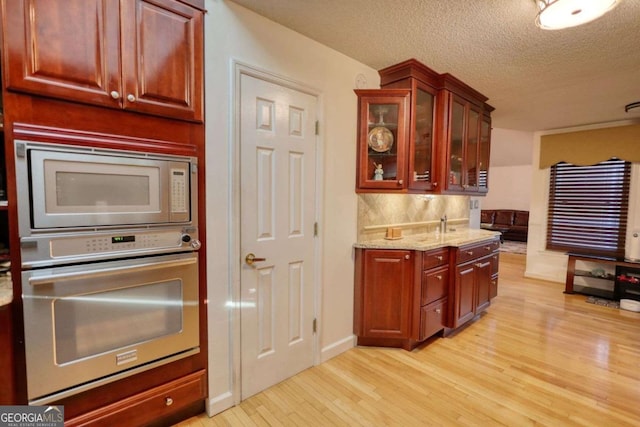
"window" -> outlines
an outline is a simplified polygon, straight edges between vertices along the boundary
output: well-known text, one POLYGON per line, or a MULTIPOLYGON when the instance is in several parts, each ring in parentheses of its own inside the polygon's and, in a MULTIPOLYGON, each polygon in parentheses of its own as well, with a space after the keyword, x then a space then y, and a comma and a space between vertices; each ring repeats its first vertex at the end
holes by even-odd
POLYGON ((565 163, 560 163, 551 167, 547 237, 547 249, 615 256, 624 256, 631 169, 631 164, 622 160, 614 159, 591 166, 577 166, 565 163))

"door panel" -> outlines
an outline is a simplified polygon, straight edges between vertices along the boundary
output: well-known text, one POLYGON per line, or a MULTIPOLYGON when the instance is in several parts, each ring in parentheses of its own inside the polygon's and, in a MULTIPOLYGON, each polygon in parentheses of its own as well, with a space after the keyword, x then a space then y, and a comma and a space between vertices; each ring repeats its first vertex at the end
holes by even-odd
POLYGON ((120 91, 120 41, 118 0, 11 0, 4 2, 5 18, 4 40, 7 88, 31 93, 68 99, 74 101, 113 106, 118 106, 119 102, 110 95, 110 91, 120 91))
POLYGON ((202 121, 202 70, 203 58, 201 41, 203 30, 202 13, 196 10, 174 1, 160 0, 126 0, 123 4, 122 14, 123 42, 122 54, 123 68, 123 102, 124 108, 152 114, 164 115, 187 120, 202 121))
POLYGON ((314 305, 314 266, 315 178, 316 158, 315 135, 316 97, 248 76, 244 74, 241 78, 240 150, 241 172, 241 278, 241 358, 242 400, 313 365, 314 338, 313 333, 314 305), (248 264, 244 257, 250 253, 261 260, 248 264))
POLYGON ((477 296, 476 311, 477 314, 487 308, 490 304, 491 285, 492 273, 492 265, 491 256, 478 261, 476 264, 477 296))
POLYGON ((455 289, 455 294, 457 297, 455 301, 454 314, 454 321, 453 328, 457 327, 474 317, 475 313, 474 306, 474 280, 475 282, 474 266, 472 264, 456 268, 455 289))

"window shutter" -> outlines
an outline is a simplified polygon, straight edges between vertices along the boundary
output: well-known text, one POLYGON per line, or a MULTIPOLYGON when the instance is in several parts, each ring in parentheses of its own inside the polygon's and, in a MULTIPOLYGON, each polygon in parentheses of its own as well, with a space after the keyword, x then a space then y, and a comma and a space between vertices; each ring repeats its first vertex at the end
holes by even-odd
POLYGON ((577 166, 565 163, 560 163, 551 167, 547 237, 547 249, 615 256, 624 256, 631 169, 631 164, 622 160, 614 159, 591 166, 577 166))

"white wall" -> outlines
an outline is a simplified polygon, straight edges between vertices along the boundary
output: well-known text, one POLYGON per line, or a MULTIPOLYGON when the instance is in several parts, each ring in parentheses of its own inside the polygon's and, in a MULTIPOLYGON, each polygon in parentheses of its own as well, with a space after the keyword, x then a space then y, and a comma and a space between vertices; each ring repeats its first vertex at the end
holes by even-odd
POLYGON ((512 209, 528 211, 530 207, 530 200, 532 181, 532 165, 520 165, 515 166, 491 167, 489 175, 489 190, 487 194, 481 201, 481 209, 512 209))
POLYGON ((237 250, 236 233, 233 229, 237 196, 232 189, 232 178, 235 171, 232 114, 234 77, 232 64, 234 60, 300 83, 320 92, 320 138, 324 169, 320 218, 321 257, 319 315, 320 338, 317 360, 323 361, 353 347, 353 245, 356 239, 357 223, 357 198, 355 192, 357 98, 353 92, 356 75, 363 74, 372 88, 379 87, 379 78, 376 71, 341 54, 255 14, 233 3, 221 0, 206 0, 205 6, 208 11, 205 17, 206 161, 207 258, 209 317, 209 414, 218 413, 239 401, 233 381, 238 366, 239 344, 235 338, 239 331, 234 312, 233 298, 239 286, 235 254, 237 250))
MULTIPOLYGON (((549 168, 542 169, 538 168, 540 153, 540 142, 541 136, 547 134, 569 132, 625 125, 633 123, 627 121, 542 132, 536 132, 534 136, 534 155, 533 159, 532 178, 527 256, 525 276, 564 283, 566 278, 567 256, 561 252, 545 250, 546 241, 549 182, 549 168)), ((631 241, 631 233, 635 230, 640 229, 640 172, 640 165, 634 163, 632 170, 630 196, 627 229, 627 251, 631 241)))
POLYGON ((533 146, 534 133, 529 132, 498 128, 494 128, 492 132, 491 151, 491 159, 489 175, 489 190, 486 196, 480 199, 481 209, 506 209, 529 210, 530 197, 531 197, 533 146))

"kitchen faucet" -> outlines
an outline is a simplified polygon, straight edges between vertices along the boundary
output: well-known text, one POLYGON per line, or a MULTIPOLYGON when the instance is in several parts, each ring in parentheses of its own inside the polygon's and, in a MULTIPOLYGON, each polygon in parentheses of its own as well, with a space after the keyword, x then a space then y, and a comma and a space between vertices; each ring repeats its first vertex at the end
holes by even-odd
POLYGON ((442 233, 446 233, 447 231, 447 215, 445 214, 440 220, 440 230, 442 233))

